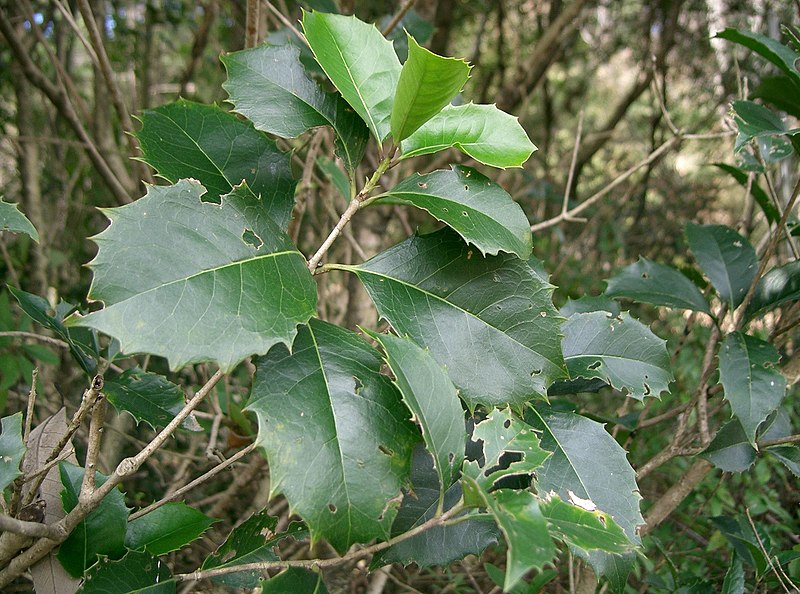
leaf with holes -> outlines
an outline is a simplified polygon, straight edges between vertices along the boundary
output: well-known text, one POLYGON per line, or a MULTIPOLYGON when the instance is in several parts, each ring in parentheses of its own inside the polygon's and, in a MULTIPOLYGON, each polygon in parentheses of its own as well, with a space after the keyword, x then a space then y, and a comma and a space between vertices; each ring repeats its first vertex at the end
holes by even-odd
POLYGON ((688 243, 696 259, 722 299, 728 302, 732 311, 742 302, 758 269, 758 259, 752 245, 743 237, 734 230, 724 225, 697 225, 691 222, 686 225, 685 230, 688 243))
POLYGON ((441 57, 420 46, 411 35, 407 35, 408 57, 402 67, 397 85, 390 122, 392 136, 396 144, 406 138, 443 109, 462 88, 469 78, 470 66, 466 61, 460 59, 441 57))
POLYGON ((471 103, 461 106, 447 106, 402 143, 402 159, 434 153, 454 147, 480 163, 498 168, 521 167, 537 148, 530 140, 527 134, 516 118, 500 110, 494 105, 478 105, 471 103))
POLYGON ((269 462, 271 495, 284 494, 293 512, 299 514, 309 526, 313 542, 324 536, 340 553, 354 543, 387 538, 401 498, 401 486, 407 480, 412 445, 416 438, 414 427, 409 423, 407 411, 389 378, 380 373, 382 361, 379 353, 351 331, 314 319, 300 330, 290 352, 281 345, 258 361, 256 376, 247 409, 257 413, 259 428, 257 444, 264 449, 269 462))
POLYGON ((236 111, 249 119, 257 129, 285 138, 294 138, 313 128, 321 126, 331 126, 336 134, 337 151, 350 171, 354 170, 363 157, 369 133, 364 122, 338 94, 326 92, 320 84, 309 77, 300 59, 300 48, 291 44, 279 46, 263 46, 222 55, 221 59, 227 71, 228 79, 222 86, 228 93, 236 111))
POLYGON ((355 17, 315 12, 304 12, 302 22, 304 33, 317 61, 344 98, 362 118, 379 143, 383 142, 390 133, 390 122, 394 97, 400 75, 401 66, 391 42, 385 39, 375 26, 361 21, 355 17))
POLYGON ((146 552, 129 551, 120 560, 114 561, 106 557, 87 572, 84 582, 77 594, 174 594, 176 590, 176 583, 168 566, 156 557, 146 552))
POLYGON ((640 256, 639 261, 624 268, 620 273, 608 280, 605 295, 614 298, 624 297, 639 302, 682 309, 687 309, 711 314, 708 304, 695 284, 684 275, 673 268, 656 263, 640 256))
POLYGON ((385 360, 395 378, 395 384, 399 390, 405 403, 422 429, 422 435, 428 450, 432 455, 440 486, 440 502, 443 506, 444 494, 457 476, 464 457, 466 438, 464 414, 455 389, 446 372, 426 350, 422 349, 409 339, 386 334, 367 333, 380 344, 385 354, 385 360))
POLYGON ((174 370, 195 362, 214 361, 227 373, 249 355, 266 353, 276 343, 290 344, 296 333, 296 326, 314 315, 317 289, 302 255, 268 215, 258 199, 243 185, 223 197, 221 205, 201 201, 205 189, 196 181, 184 180, 173 186, 151 186, 147 195, 134 203, 104 211, 113 224, 95 238, 99 252, 90 265, 94 274, 89 298, 103 301, 106 308, 71 321, 74 325, 89 326, 117 338, 126 353, 146 352, 166 357, 174 370))
POLYGON ((545 496, 539 506, 542 514, 546 519, 551 532, 561 540, 584 550, 600 550, 610 553, 621 554, 632 550, 633 545, 618 524, 607 514, 590 506, 582 507, 583 502, 565 502, 556 495, 545 496))
POLYGON ((153 555, 160 556, 179 549, 201 536, 216 520, 207 516, 201 512, 180 502, 172 502, 164 505, 140 517, 129 522, 125 537, 125 546, 132 550, 144 549, 153 555))
POLYGON ((5 202, 0 194, 0 231, 7 231, 13 233, 22 233, 27 235, 37 242, 39 242, 39 236, 37 231, 28 218, 18 209, 18 205, 14 203, 5 202))
POLYGON ((641 400, 646 396, 658 396, 665 391, 669 391, 669 384, 673 379, 670 360, 665 341, 659 338, 647 327, 624 312, 617 318, 605 312, 598 312, 573 314, 562 327, 564 334, 563 353, 571 378, 597 378, 609 383, 619 390, 626 390, 629 396, 641 400))
POLYGON ((739 131, 735 143, 734 152, 740 152, 752 140, 776 139, 776 137, 791 136, 800 133, 800 128, 789 129, 779 115, 767 108, 751 101, 739 100, 733 102, 734 119, 739 131))
POLYGON ((800 259, 787 264, 773 268, 760 279, 752 299, 746 309, 748 320, 763 312, 768 311, 786 302, 800 300, 800 259))
POLYGON ((786 381, 783 375, 775 368, 780 359, 778 352, 771 344, 740 332, 734 332, 725 337, 720 348, 719 357, 720 382, 723 386, 725 398, 730 404, 733 414, 738 418, 751 445, 755 445, 755 438, 757 429, 770 413, 778 408, 786 393, 786 381))
POLYGON ((286 230, 294 203, 295 181, 291 173, 289 155, 279 150, 274 142, 249 124, 215 105, 205 105, 180 99, 176 102, 145 111, 141 118, 143 127, 137 134, 143 153, 143 159, 157 170, 161 176, 174 183, 185 178, 197 179, 207 190, 204 200, 217 202, 244 181, 261 200, 264 208, 279 226, 286 230))
POLYGON ((469 243, 474 244, 482 254, 495 255, 502 251, 515 254, 524 260, 531 256, 532 242, 529 222, 522 209, 501 187, 484 176, 476 170, 468 167, 452 166, 450 170, 442 170, 424 175, 414 174, 384 194, 378 203, 411 205, 426 211, 455 230, 469 243))
POLYGON ((484 257, 468 246, 452 231, 447 228, 425 236, 416 235, 380 254, 359 266, 338 266, 356 273, 367 289, 381 316, 389 321, 399 334, 409 336, 421 346, 429 348, 435 359, 446 368, 462 399, 472 408, 480 404, 499 406, 509 403, 520 404, 545 393, 549 384, 566 376, 560 345, 559 328, 561 322, 551 301, 553 287, 524 261, 510 255, 484 257))
POLYGON ((22 440, 22 413, 17 413, 0 419, 0 493, 21 474, 20 465, 27 449, 22 440))

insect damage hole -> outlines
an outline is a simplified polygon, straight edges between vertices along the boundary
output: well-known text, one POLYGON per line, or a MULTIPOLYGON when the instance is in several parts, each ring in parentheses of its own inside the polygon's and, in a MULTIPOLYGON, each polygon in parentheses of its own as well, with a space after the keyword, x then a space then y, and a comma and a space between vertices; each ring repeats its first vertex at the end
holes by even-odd
POLYGON ((329 511, 334 514, 337 512, 337 508, 335 504, 331 503, 329 503, 327 507, 328 507, 329 511))
POLYGON ((601 361, 596 361, 588 366, 588 369, 591 370, 596 370, 600 368, 602 363, 601 361))
POLYGON ((263 241, 252 229, 246 228, 243 233, 241 237, 242 241, 257 250, 265 243, 263 241))

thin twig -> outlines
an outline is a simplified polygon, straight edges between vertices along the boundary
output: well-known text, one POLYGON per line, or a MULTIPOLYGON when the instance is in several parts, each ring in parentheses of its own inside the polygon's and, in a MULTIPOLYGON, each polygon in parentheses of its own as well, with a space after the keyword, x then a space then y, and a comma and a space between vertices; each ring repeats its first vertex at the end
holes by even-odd
POLYGON ((30 435, 32 424, 35 402, 37 394, 36 389, 36 385, 38 377, 38 368, 34 368, 31 375, 31 388, 28 396, 26 409, 25 424, 22 439, 27 448, 28 440, 30 435))
POLYGON ((267 0, 263 0, 264 4, 270 12, 280 20, 283 25, 287 27, 300 41, 307 45, 307 41, 304 36, 288 19, 267 0))
POLYGON ((97 399, 92 410, 86 456, 84 476, 79 494, 79 499, 88 499, 95 490, 96 466, 101 446, 103 427, 105 423, 106 401, 101 394, 97 399))
POLYGON ((70 349, 70 345, 66 342, 62 340, 29 332, 19 331, 0 331, 0 337, 28 338, 53 345, 62 348, 70 349))
POLYGON ((246 7, 245 40, 245 48, 254 48, 258 43, 259 15, 260 0, 246 0, 246 7))
POLYGON ((388 36, 395 28, 408 12, 412 8, 416 2, 416 0, 407 0, 405 4, 402 7, 394 16, 391 20, 381 32, 383 36, 388 36))
MULTIPOLYGON (((749 511, 749 507, 745 507, 746 516, 756 538, 759 548, 771 567, 777 579, 787 594, 794 594, 785 583, 781 575, 777 570, 769 554, 764 545, 749 511)), ((798 592, 795 588, 794 593, 798 592)))
POLYGON ((25 521, 5 515, 0 515, 0 533, 5 532, 9 532, 29 537, 44 538, 50 539, 57 538, 58 534, 52 530, 48 525, 42 523, 36 522, 25 521))
POLYGON ((778 438, 761 440, 757 442, 759 449, 780 445, 792 443, 796 443, 800 442, 800 434, 796 434, 778 438))

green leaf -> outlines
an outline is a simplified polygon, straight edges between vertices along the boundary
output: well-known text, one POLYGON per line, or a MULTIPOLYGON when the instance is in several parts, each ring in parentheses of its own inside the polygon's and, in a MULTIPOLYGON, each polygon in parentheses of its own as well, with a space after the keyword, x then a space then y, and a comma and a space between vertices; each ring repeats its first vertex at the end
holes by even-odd
POLYGON ((732 557, 731 564, 725 576, 722 587, 721 594, 745 594, 745 580, 743 564, 740 558, 735 553, 732 557))
POLYGON ((8 231, 12 233, 22 233, 26 234, 38 243, 39 241, 39 236, 37 231, 33 225, 19 209, 16 203, 5 202, 0 194, 0 231, 8 231))
POLYGON ((628 266, 615 276, 608 279, 605 294, 610 297, 625 297, 638 302, 703 312, 711 315, 708 304, 695 284, 680 272, 673 268, 656 263, 640 256, 638 262, 628 266))
POLYGON ((723 385, 725 398, 730 403, 733 414, 738 418, 750 443, 755 446, 756 430, 772 411, 778 408, 786 392, 786 379, 775 367, 781 357, 771 344, 740 332, 734 332, 725 337, 719 352, 720 381, 723 385))
POLYGON ((257 129, 285 138, 294 138, 313 128, 330 125, 336 133, 337 151, 350 171, 354 170, 363 157, 369 133, 364 122, 338 94, 326 92, 320 84, 310 78, 300 60, 300 49, 296 46, 289 44, 280 46, 263 46, 222 55, 221 60, 227 69, 228 79, 222 86, 228 93, 236 111, 249 119, 257 129))
POLYGON ((616 317, 620 315, 621 309, 618 303, 612 299, 604 295, 596 296, 585 295, 577 299, 568 298, 564 306, 560 308, 559 312, 561 316, 568 318, 576 313, 589 313, 599 311, 604 311, 616 317))
POLYGON ((177 550, 201 536, 216 520, 207 516, 201 512, 180 502, 172 502, 164 505, 143 516, 129 522, 125 538, 125 547, 136 550, 143 549, 152 554, 158 556, 177 550))
POLYGON ((42 297, 8 286, 9 290, 16 299, 23 310, 29 317, 41 325, 53 331, 60 338, 69 344, 70 353, 88 375, 93 376, 97 369, 97 362, 95 358, 97 354, 96 338, 90 330, 79 328, 67 328, 64 324, 64 316, 74 308, 62 301, 56 311, 52 311, 49 302, 42 297))
POLYGON ((83 584, 77 594, 172 594, 176 592, 176 585, 168 566, 156 557, 146 552, 129 551, 119 560, 113 561, 106 557, 88 571, 83 584))
POLYGON ((185 178, 197 179, 208 191, 203 200, 217 203, 245 180, 255 195, 260 196, 263 206, 278 226, 286 230, 294 203, 295 181, 291 174, 289 155, 279 150, 273 141, 244 121, 214 105, 205 105, 180 99, 176 102, 145 111, 142 116, 143 127, 137 134, 143 153, 143 160, 155 168, 161 176, 174 183, 185 178))
POLYGON ((453 165, 450 170, 441 170, 425 175, 414 174, 384 194, 377 203, 405 204, 423 209, 458 232, 467 242, 475 245, 482 254, 496 255, 500 251, 513 253, 523 259, 530 257, 532 249, 532 241, 529 222, 521 207, 498 185, 473 168, 453 165))
POLYGON ((793 445, 779 445, 767 448, 763 451, 777 459, 783 464, 793 473, 795 477, 800 478, 800 447, 793 445))
POLYGON ((720 297, 728 302, 732 311, 741 304, 758 269, 758 259, 754 249, 748 240, 732 229, 723 225, 699 225, 689 222, 684 229, 689 246, 703 271, 716 289, 720 297))
POLYGON ((746 310, 747 318, 751 319, 755 316, 765 311, 770 310, 786 302, 800 300, 800 259, 787 264, 773 268, 760 279, 752 298, 746 310))
POLYGON ((608 585, 610 590, 616 594, 624 594, 627 581, 636 564, 637 554, 632 552, 623 554, 612 554, 597 550, 591 551, 586 551, 572 546, 572 553, 585 560, 590 565, 597 576, 601 576, 608 585))
MULTIPOLYGON (((275 546, 287 538, 301 539, 306 537, 307 531, 303 524, 296 522, 291 523, 284 532, 274 534, 279 518, 269 516, 265 511, 252 516, 233 530, 223 544, 202 563, 202 570, 220 567, 228 567, 256 562, 277 561, 278 558, 274 551, 275 546)), ((257 587, 261 578, 261 571, 249 570, 213 577, 214 582, 220 583, 232 588, 244 589, 257 587)))
POLYGON ((572 378, 599 378, 620 390, 626 390, 631 397, 641 400, 646 396, 658 396, 665 391, 669 391, 669 384, 673 379, 669 354, 666 348, 666 342, 655 335, 649 328, 626 313, 614 317, 603 311, 584 314, 573 314, 562 327, 564 335, 562 346, 566 364, 572 378))
MULTIPOLYGON (((392 563, 402 563, 406 565, 413 562, 422 567, 437 565, 445 566, 470 554, 478 555, 490 545, 498 542, 500 533, 492 517, 485 514, 473 514, 467 518, 460 516, 458 523, 435 526, 415 536, 397 543, 373 557, 372 568, 392 563)), ((392 527, 392 537, 402 534, 434 517, 439 509, 439 477, 433 466, 433 458, 421 444, 414 448, 411 470, 411 483, 414 491, 404 497, 392 527)), ((443 510, 447 511, 462 499, 462 490, 460 482, 456 482, 446 491, 443 510)))
POLYGON ((401 66, 392 46, 374 26, 352 17, 314 12, 304 12, 302 22, 304 33, 317 61, 344 98, 362 118, 379 143, 383 142, 390 133, 390 121, 394 96, 401 70, 401 66))
POLYGON ((464 414, 455 389, 446 372, 427 351, 422 349, 409 339, 386 334, 368 333, 379 343, 386 354, 385 360, 395 378, 395 383, 408 407, 421 427, 426 447, 432 455, 440 486, 440 500, 443 504, 445 492, 456 478, 463 461, 466 441, 464 414))
POLYGON ((756 459, 756 451, 749 441, 741 424, 738 420, 734 419, 725 424, 718 432, 707 449, 700 455, 725 472, 744 472, 751 468, 756 459))
MULTIPOLYGON (((475 426, 471 440, 482 444, 484 464, 479 467, 477 462, 469 461, 464 464, 464 474, 470 476, 483 491, 488 492, 503 478, 515 475, 530 475, 540 467, 551 453, 543 450, 533 427, 521 420, 508 409, 494 411, 486 419, 475 426), (514 461, 507 464, 501 464, 501 457, 508 453, 516 454, 514 461)), ((465 499, 468 504, 475 504, 475 493, 465 493, 465 499)))
POLYGON ((269 462, 271 495, 284 494, 294 512, 305 520, 311 530, 312 542, 324 537, 341 553, 353 543, 388 537, 400 500, 400 488, 408 476, 411 451, 416 436, 406 410, 390 380, 379 372, 382 362, 379 353, 352 332, 317 319, 300 329, 291 352, 281 345, 259 360, 248 409, 256 413, 259 425, 258 445, 263 447, 269 462))
MULTIPOLYGON (((125 536, 129 511, 124 502, 124 494, 118 489, 113 489, 101 502, 99 506, 86 517, 59 547, 58 558, 64 568, 74 577, 81 577, 86 569, 96 563, 98 555, 106 555, 114 559, 121 558, 125 552, 125 536)), ((78 505, 78 498, 84 475, 84 469, 66 462, 61 462, 59 466, 61 481, 64 487, 61 497, 64 510, 67 514, 78 505)), ((95 485, 100 486, 108 479, 104 474, 96 473, 95 485)))
POLYGON ((585 508, 580 506, 584 503, 574 498, 576 502, 569 503, 562 500, 557 495, 552 495, 539 502, 540 511, 547 521, 551 531, 561 540, 585 550, 599 550, 619 554, 630 551, 633 546, 619 525, 607 514, 600 511, 589 505, 585 508))
POLYGON ((470 65, 462 59, 441 57, 420 46, 412 36, 408 34, 408 57, 402 67, 397 85, 390 122, 392 136, 396 144, 406 138, 443 109, 462 88, 469 78, 470 65))
POLYGON ((800 118, 800 95, 791 78, 783 76, 774 76, 772 77, 764 77, 750 96, 772 104, 776 108, 789 114, 796 118, 800 118))
POLYGON ((215 361, 226 373, 249 355, 266 353, 275 343, 291 344, 297 325, 308 320, 315 313, 316 287, 304 259, 245 186, 239 186, 218 205, 200 200, 205 188, 193 180, 184 180, 173 186, 151 186, 146 196, 131 204, 104 211, 113 224, 95 238, 99 251, 90 265, 95 273, 89 298, 105 302, 105 308, 72 322, 79 325, 90 326, 118 339, 125 353, 146 352, 167 357, 173 370, 194 362, 215 361))
POLYGON ((548 384, 566 376, 560 345, 559 327, 561 322, 551 301, 553 287, 525 262, 509 255, 483 257, 464 244, 454 232, 446 228, 430 235, 412 237, 357 267, 342 267, 357 274, 367 289, 381 316, 389 321, 399 334, 409 336, 421 346, 429 348, 435 359, 446 368, 462 399, 472 408, 480 404, 491 406, 527 402, 537 395, 544 395, 548 384))
POLYGON ((27 449, 22 440, 22 412, 0 419, 0 496, 2 496, 2 491, 16 479, 21 474, 20 465, 27 449))
POLYGON ((769 562, 762 551, 755 534, 748 520, 742 516, 736 518, 723 516, 711 517, 713 523, 735 550, 738 556, 756 570, 756 576, 763 575, 769 566, 769 562))
POLYGON ((500 110, 494 105, 478 105, 470 103, 462 106, 447 106, 402 143, 402 159, 438 152, 450 148, 456 148, 481 163, 497 168, 520 167, 537 148, 530 140, 516 117, 510 115, 500 110))
POLYGON ((795 85, 795 93, 800 92, 800 74, 797 70, 795 64, 800 55, 787 46, 783 45, 778 41, 769 37, 752 32, 728 28, 716 35, 716 37, 732 41, 754 51, 783 71, 795 85))
POLYGON ((541 447, 553 453, 537 471, 537 489, 543 493, 553 491, 566 501, 572 496, 591 501, 600 510, 610 515, 623 530, 632 544, 640 544, 637 527, 645 523, 639 510, 640 497, 635 479, 635 473, 626 459, 626 452, 605 430, 601 424, 574 413, 564 413, 528 408, 526 412, 526 419, 534 426, 542 430, 541 447))
POLYGON ((733 102, 734 120, 737 125, 739 132, 735 141, 734 152, 740 152, 746 144, 755 139, 787 135, 791 136, 800 132, 800 128, 790 130, 779 116, 769 109, 751 101, 739 100, 733 102))
POLYGON ((270 579, 260 581, 261 594, 285 594, 290 592, 293 594, 328 594, 328 591, 322 579, 321 573, 317 573, 309 570, 295 567, 290 567, 270 579))
POLYGON ((751 182, 749 174, 745 170, 722 163, 713 163, 714 166, 728 173, 744 188, 749 190, 770 223, 775 223, 779 221, 781 217, 780 213, 768 195, 754 178, 751 182))
MULTIPOLYGON (((119 411, 126 411, 139 423, 144 422, 154 429, 166 426, 185 405, 185 398, 182 390, 163 376, 138 369, 127 369, 119 376, 106 380, 103 391, 111 404, 119 411)), ((193 423, 187 419, 182 425, 183 429, 192 430, 196 425, 196 419, 193 423)))

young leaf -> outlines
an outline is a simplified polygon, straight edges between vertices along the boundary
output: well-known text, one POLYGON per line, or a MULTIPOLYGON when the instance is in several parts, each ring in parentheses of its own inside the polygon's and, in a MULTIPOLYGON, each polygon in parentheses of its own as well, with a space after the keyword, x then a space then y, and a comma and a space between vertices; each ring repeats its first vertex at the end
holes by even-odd
MULTIPOLYGON (((478 555, 489 545, 497 543, 500 536, 499 530, 491 517, 485 514, 475 514, 467 519, 460 517, 457 523, 434 526, 420 534, 397 543, 385 550, 376 554, 372 563, 373 568, 392 563, 415 563, 421 567, 427 567, 435 565, 445 566, 470 554, 478 555)), ((434 517, 439 507, 439 476, 433 466, 433 458, 422 445, 414 447, 411 470, 411 482, 414 492, 404 497, 392 527, 392 537, 402 534, 434 517)), ((451 485, 445 494, 443 511, 447 511, 462 499, 461 483, 457 481, 451 485)))
MULTIPOLYGON (((103 391, 109 401, 117 410, 128 412, 138 423, 145 422, 153 429, 166 426, 184 406, 185 398, 181 389, 161 375, 136 369, 127 369, 119 376, 106 380, 103 391)), ((193 423, 188 419, 181 425, 188 430, 193 430, 197 423, 195 419, 193 423)))
POLYGON ((319 83, 310 79, 300 60, 300 49, 296 46, 288 44, 280 46, 266 46, 225 54, 221 58, 228 74, 228 81, 222 85, 228 93, 236 111, 249 119, 257 129, 285 138, 294 138, 313 128, 321 126, 331 126, 336 133, 337 151, 351 172, 362 159, 369 136, 365 123, 348 105, 341 96, 325 91, 319 83))
POLYGON ((557 379, 566 377, 560 344, 559 327, 561 322, 551 301, 553 287, 525 262, 509 255, 483 257, 464 244, 454 232, 446 228, 428 235, 412 237, 357 267, 345 268, 356 273, 367 289, 381 316, 389 321, 398 333, 410 336, 417 344, 429 348, 435 359, 446 368, 462 399, 472 408, 478 405, 501 406, 510 403, 520 404, 545 393, 547 386, 557 379))
POLYGON ((783 71, 795 85, 795 93, 800 92, 800 74, 797 70, 795 64, 800 55, 778 41, 769 37, 748 31, 728 28, 716 35, 716 37, 735 42, 754 51, 783 71))
POLYGON ((516 118, 500 110, 494 105, 478 105, 470 103, 462 106, 447 106, 402 143, 402 159, 439 152, 454 147, 481 163, 498 168, 520 167, 537 150, 516 118))
POLYGON ((580 506, 581 502, 576 503, 568 503, 562 500, 556 494, 552 494, 539 503, 541 513, 546 519, 550 529, 559 539, 585 550, 601 550, 606 552, 620 554, 632 550, 632 544, 618 524, 607 514, 590 506, 589 509, 580 506))
POLYGON ((305 35, 317 61, 344 98, 362 118, 380 144, 389 136, 393 100, 400 74, 401 66, 392 46, 374 26, 352 17, 314 12, 304 12, 302 24, 305 35))
POLYGON ((758 259, 752 245, 743 237, 734 230, 724 225, 697 225, 690 222, 684 227, 688 243, 700 266, 716 289, 720 297, 728 302, 732 311, 742 302, 758 269, 758 259))
POLYGON ((475 245, 482 254, 496 255, 500 251, 513 253, 523 259, 530 257, 532 249, 532 241, 529 222, 521 207, 499 186, 473 168, 452 165, 450 170, 441 170, 425 175, 414 174, 384 194, 377 203, 406 204, 423 209, 458 232, 467 242, 475 245))
POLYGON ((368 333, 373 338, 379 342, 386 355, 385 360, 395 378, 395 382, 406 404, 421 427, 424 441, 428 450, 432 455, 440 486, 440 500, 443 504, 444 494, 456 478, 464 457, 466 438, 464 414, 455 389, 446 372, 432 356, 409 339, 386 334, 368 333))
MULTIPOLYGON (((258 562, 279 560, 273 549, 283 540, 290 537, 298 540, 307 537, 307 530, 303 524, 296 522, 291 523, 284 532, 274 534, 279 519, 268 515, 265 511, 252 516, 233 530, 223 544, 203 562, 202 569, 219 568, 258 562)), ((254 569, 217 576, 211 580, 232 588, 251 589, 258 586, 262 573, 254 569)))
POLYGON ((756 430, 772 411, 778 408, 786 393, 786 379, 775 367, 780 359, 778 352, 771 344, 740 332, 734 332, 725 337, 719 352, 720 381, 724 388, 725 399, 729 401, 733 413, 739 420, 750 443, 755 446, 756 430))
POLYGON ((354 543, 387 537, 399 503, 400 489, 407 477, 412 445, 415 438, 413 427, 407 420, 408 414, 390 380, 379 372, 382 362, 379 353, 352 332, 318 320, 311 320, 298 334, 290 352, 284 347, 277 347, 258 361, 256 376, 247 409, 256 413, 259 425, 258 444, 264 448, 270 465, 270 495, 284 494, 293 511, 305 520, 311 530, 312 542, 324 537, 341 553, 354 543))
POLYGON ((33 225, 23 213, 18 209, 18 205, 14 203, 5 202, 0 195, 0 231, 7 231, 13 233, 22 233, 26 234, 38 243, 39 241, 39 236, 37 231, 33 225))
POLYGON ((759 281, 752 299, 746 308, 747 318, 750 319, 762 312, 773 309, 786 302, 800 300, 800 259, 785 265, 773 268, 762 277, 759 281))
POLYGON ((631 543, 638 545, 640 541, 636 528, 644 523, 639 509, 640 497, 635 479, 635 473, 628 462, 625 451, 605 430, 601 424, 574 413, 564 413, 528 408, 525 417, 533 426, 542 430, 541 442, 542 448, 553 453, 536 472, 538 490, 543 493, 554 491, 564 500, 570 500, 570 491, 573 497, 591 501, 597 508, 610 515, 623 530, 631 543))
POLYGON ((180 502, 172 502, 164 505, 143 516, 129 522, 125 537, 125 547, 135 550, 144 549, 151 554, 158 556, 177 550, 201 536, 216 520, 207 516, 201 512, 180 502))
POLYGON ((328 594, 328 591, 322 579, 322 574, 309 570, 296 567, 289 567, 272 578, 260 581, 260 590, 261 594, 285 594, 290 592, 293 594, 328 594))
POLYGON ((100 251, 90 265, 95 273, 89 298, 104 301, 105 308, 72 321, 78 325, 93 327, 118 339, 124 353, 147 352, 167 357, 173 370, 198 361, 214 361, 227 373, 248 355, 265 353, 276 343, 290 344, 298 326, 315 314, 316 288, 303 257, 244 185, 222 199, 221 206, 200 200, 205 188, 193 180, 184 180, 173 186, 152 186, 144 198, 123 207, 103 210, 113 224, 95 238, 100 251))
POLYGON ((157 170, 161 176, 174 183, 181 179, 190 178, 198 180, 207 190, 204 200, 218 203, 221 198, 245 181, 250 189, 261 199, 263 206, 278 226, 286 230, 294 203, 295 182, 290 169, 290 156, 278 149, 275 142, 253 128, 252 124, 243 121, 215 105, 205 105, 180 99, 176 102, 145 111, 142 116, 143 127, 137 134, 143 153, 143 159, 157 170))
POLYGON ((673 268, 656 263, 640 256, 639 261, 626 267, 618 274, 608 280, 605 295, 616 298, 625 297, 640 302, 663 306, 699 311, 711 315, 708 304, 695 284, 684 275, 673 268))
MULTIPOLYGON (((124 497, 120 489, 113 489, 102 501, 99 506, 86 517, 60 546, 58 558, 65 569, 74 577, 81 577, 83 572, 97 561, 98 555, 106 555, 114 559, 121 558, 125 552, 125 536, 129 511, 124 502, 124 497)), ((78 505, 78 495, 83 481, 84 469, 62 461, 59 467, 63 486, 61 497, 64 510, 68 513, 78 505)), ((108 477, 96 472, 96 486, 102 485, 108 477)))
POLYGON ((106 557, 87 572, 84 583, 77 594, 174 594, 176 590, 176 585, 168 566, 156 557, 146 552, 129 551, 120 560, 114 561, 106 557))
POLYGON ((420 46, 412 36, 408 35, 408 57, 401 69, 391 115, 391 131, 394 142, 398 143, 408 137, 422 125, 441 111, 462 88, 469 78, 470 66, 466 61, 460 59, 441 57, 420 46))
POLYGON ((724 425, 718 432, 701 456, 709 461, 724 472, 743 472, 748 470, 756 460, 756 451, 749 441, 741 424, 738 420, 734 419, 724 425))
POLYGON ((666 348, 666 341, 659 338, 646 326, 634 319, 626 312, 615 318, 605 311, 573 314, 562 327, 564 335, 562 346, 566 364, 572 378, 598 378, 609 383, 619 390, 626 390, 631 397, 641 400, 646 396, 658 396, 665 391, 669 391, 669 383, 674 379, 671 370, 670 358, 666 348))
POLYGON ((21 474, 20 465, 27 449, 22 440, 22 412, 9 416, 0 419, 0 493, 21 474))

